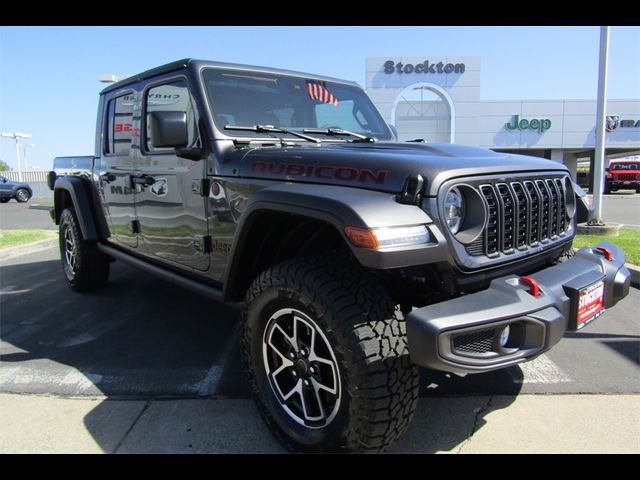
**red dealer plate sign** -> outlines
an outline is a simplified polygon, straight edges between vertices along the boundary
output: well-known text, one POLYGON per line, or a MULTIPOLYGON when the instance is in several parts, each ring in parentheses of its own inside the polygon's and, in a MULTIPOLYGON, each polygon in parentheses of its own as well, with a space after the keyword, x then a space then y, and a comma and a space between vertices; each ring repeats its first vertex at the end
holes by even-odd
POLYGON ((579 298, 576 326, 579 330, 604 313, 604 281, 599 281, 589 286, 584 288, 579 291, 579 298))

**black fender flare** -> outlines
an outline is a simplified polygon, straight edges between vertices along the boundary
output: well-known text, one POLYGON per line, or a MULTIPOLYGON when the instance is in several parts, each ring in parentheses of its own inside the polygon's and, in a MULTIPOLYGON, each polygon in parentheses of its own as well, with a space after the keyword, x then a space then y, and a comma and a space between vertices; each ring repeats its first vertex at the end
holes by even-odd
POLYGON ((80 228, 84 239, 91 241, 95 241, 104 236, 104 229, 100 235, 99 224, 94 206, 94 197, 91 192, 91 185, 89 181, 79 177, 69 176, 65 176, 56 178, 54 186, 54 221, 58 225, 60 221, 60 217, 64 208, 59 200, 59 196, 62 191, 66 192, 69 196, 77 216, 80 228))
POLYGON ((418 206, 397 203, 394 194, 354 188, 309 184, 297 184, 287 183, 261 189, 252 195, 244 208, 238 223, 229 261, 224 277, 224 298, 231 298, 236 287, 237 269, 244 251, 244 245, 255 221, 264 211, 293 214, 322 221, 333 226, 343 238, 360 264, 366 267, 380 269, 396 268, 425 263, 447 258, 445 239, 437 229, 429 228, 437 242, 423 246, 388 249, 383 252, 354 246, 347 238, 344 230, 347 225, 364 228, 375 228, 424 224, 434 224, 427 213, 418 206), (430 248, 435 255, 429 255, 429 261, 425 260, 425 248, 430 248))

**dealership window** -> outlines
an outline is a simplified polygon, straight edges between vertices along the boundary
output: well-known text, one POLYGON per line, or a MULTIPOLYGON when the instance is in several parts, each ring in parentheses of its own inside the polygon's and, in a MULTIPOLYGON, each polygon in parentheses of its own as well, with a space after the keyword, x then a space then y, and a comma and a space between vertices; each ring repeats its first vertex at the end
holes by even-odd
POLYGON ((134 99, 133 94, 128 94, 114 98, 109 101, 107 108, 107 128, 105 134, 105 153, 118 155, 129 154, 134 135, 133 112, 134 99))
POLYGON ((196 120, 186 81, 182 80, 154 87, 148 90, 145 107, 146 117, 145 150, 149 152, 159 153, 166 152, 173 152, 173 148, 160 148, 154 147, 151 141, 150 113, 157 111, 180 111, 186 113, 188 134, 189 136, 188 146, 193 146, 197 138, 196 120))

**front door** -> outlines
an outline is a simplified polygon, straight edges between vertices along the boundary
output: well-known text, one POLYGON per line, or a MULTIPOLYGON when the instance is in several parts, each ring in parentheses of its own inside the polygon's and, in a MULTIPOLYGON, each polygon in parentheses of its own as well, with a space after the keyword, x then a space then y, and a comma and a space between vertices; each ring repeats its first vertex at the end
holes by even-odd
POLYGON ((116 92, 113 96, 105 99, 106 104, 102 135, 103 142, 98 171, 105 214, 110 224, 111 240, 125 247, 134 248, 138 246, 137 226, 135 212, 135 190, 130 181, 135 172, 135 160, 133 144, 137 142, 136 136, 138 120, 134 114, 134 91, 116 92))
POLYGON ((157 148, 152 145, 148 119, 152 111, 181 111, 186 113, 189 130, 189 147, 198 143, 197 117, 185 78, 178 77, 147 85, 143 93, 142 132, 140 151, 136 166, 136 175, 140 181, 136 196, 136 212, 140 227, 140 233, 147 253, 184 267, 205 271, 209 269, 209 254, 205 246, 208 233, 205 209, 206 199, 201 192, 202 179, 206 178, 206 161, 195 161, 178 157, 173 148, 157 148))

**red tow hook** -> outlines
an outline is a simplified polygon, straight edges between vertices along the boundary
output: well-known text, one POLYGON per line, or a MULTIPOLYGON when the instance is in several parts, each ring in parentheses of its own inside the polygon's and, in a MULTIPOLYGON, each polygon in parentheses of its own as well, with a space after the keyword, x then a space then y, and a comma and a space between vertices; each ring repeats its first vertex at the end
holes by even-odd
POLYGON ((528 293, 535 297, 539 297, 540 295, 540 288, 538 282, 534 278, 526 276, 522 276, 521 275, 520 280, 528 286, 528 293))
POLYGON ((603 254, 603 255, 607 261, 612 261, 613 259, 613 255, 610 249, 606 248, 607 247, 599 246, 601 247, 596 247, 595 251, 596 250, 603 254))

